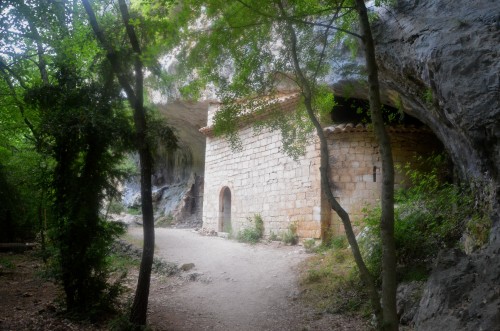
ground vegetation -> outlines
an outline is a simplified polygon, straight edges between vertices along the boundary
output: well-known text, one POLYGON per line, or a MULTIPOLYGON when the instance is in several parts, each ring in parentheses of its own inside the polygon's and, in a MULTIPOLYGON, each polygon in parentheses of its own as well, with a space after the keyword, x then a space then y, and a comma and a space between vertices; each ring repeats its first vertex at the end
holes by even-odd
POLYGON ((227 136, 234 148, 242 148, 238 138, 239 120, 248 117, 248 110, 252 109, 257 128, 281 129, 284 150, 293 156, 299 155, 312 137, 311 132, 315 131, 320 143, 321 164, 320 168, 322 188, 331 207, 341 218, 363 282, 369 288, 370 298, 380 329, 397 330, 396 305, 395 256, 393 235, 394 175, 391 147, 384 126, 373 42, 368 14, 364 1, 304 2, 256 2, 236 1, 229 6, 218 1, 186 2, 190 12, 198 23, 192 23, 192 35, 187 35, 180 52, 186 60, 185 66, 195 78, 191 84, 185 84, 183 92, 187 95, 198 95, 197 90, 208 83, 213 84, 223 105, 214 117, 214 134, 227 136), (374 278, 363 261, 348 214, 333 196, 331 189, 333 184, 329 177, 328 146, 320 120, 330 111, 335 103, 332 93, 320 80, 332 71, 331 62, 339 58, 335 51, 343 43, 356 48, 361 40, 366 56, 368 89, 370 97, 371 122, 378 141, 383 162, 381 231, 382 235, 384 263, 381 298, 375 285, 374 278), (279 93, 284 82, 292 86, 301 97, 297 110, 287 117, 279 109, 279 93), (278 109, 277 115, 272 114, 272 109, 278 109))

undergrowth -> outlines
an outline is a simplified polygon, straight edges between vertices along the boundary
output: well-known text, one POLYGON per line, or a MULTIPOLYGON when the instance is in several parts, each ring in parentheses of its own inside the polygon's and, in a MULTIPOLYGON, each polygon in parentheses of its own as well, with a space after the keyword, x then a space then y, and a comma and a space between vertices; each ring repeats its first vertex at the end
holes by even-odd
POLYGON ((318 310, 334 314, 349 314, 360 315, 365 317, 370 314, 370 307, 367 293, 359 278, 353 257, 351 252, 347 245, 330 248, 323 247, 323 252, 316 255, 307 260, 303 266, 303 272, 301 273, 300 284, 303 291, 303 300, 315 307, 318 310))
POLYGON ((0 257, 0 266, 5 269, 7 270, 11 270, 15 269, 15 265, 12 261, 12 259, 5 257, 0 257))
POLYGON ((282 234, 282 240, 285 244, 294 245, 298 244, 299 238, 297 234, 297 228, 298 226, 296 222, 294 222, 289 225, 287 230, 282 234))
POLYGON ((247 219, 249 226, 238 232, 236 239, 240 242, 250 243, 253 244, 258 243, 263 236, 264 232, 264 224, 262 218, 260 214, 255 214, 252 218, 248 217, 247 219))
MULTIPOLYGON (((425 280, 430 270, 431 262, 440 250, 446 248, 465 248, 461 240, 465 231, 469 237, 468 244, 469 250, 483 245, 487 240, 491 223, 488 217, 481 208, 477 208, 475 197, 472 191, 443 181, 440 171, 443 169, 444 158, 440 155, 425 159, 416 159, 424 165, 419 168, 424 170, 415 170, 414 166, 406 165, 401 170, 405 172, 411 183, 410 188, 396 192, 395 201, 395 223, 394 234, 395 238, 398 270, 398 276, 400 280, 425 280)), ((381 276, 381 262, 380 223, 381 211, 378 207, 371 209, 365 209, 365 216, 363 220, 365 227, 360 237, 360 246, 367 265, 373 275, 381 276)))

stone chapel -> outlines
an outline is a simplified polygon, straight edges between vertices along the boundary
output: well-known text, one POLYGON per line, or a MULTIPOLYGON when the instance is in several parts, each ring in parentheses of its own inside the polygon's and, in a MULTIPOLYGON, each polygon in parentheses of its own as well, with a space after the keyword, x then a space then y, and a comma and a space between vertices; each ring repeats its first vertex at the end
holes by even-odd
MULTIPOLYGON (((282 139, 280 130, 260 130, 257 134, 250 123, 239 128, 239 137, 242 143, 241 150, 233 150, 226 138, 213 136, 213 115, 221 108, 219 103, 211 103, 209 107, 207 126, 199 130, 206 136, 204 197, 203 202, 203 228, 208 231, 236 233, 251 224, 248 219, 259 213, 264 221, 265 235, 280 234, 287 230, 291 224, 295 224, 299 238, 320 238, 323 230, 337 235, 343 233, 343 226, 336 214, 331 209, 322 194, 319 169, 320 159, 319 143, 316 138, 307 147, 304 155, 295 160, 282 151, 282 139)), ((324 127, 329 143, 330 173, 334 195, 350 215, 353 221, 361 219, 363 207, 378 204, 381 188, 381 162, 376 141, 369 124, 338 121, 324 127)), ((415 156, 428 154, 441 150, 436 138, 428 128, 422 125, 397 125, 388 127, 392 145, 395 164, 405 164, 413 161, 415 156)), ((299 94, 294 92, 281 95, 278 104, 283 111, 294 110, 299 101, 299 94)), ((395 180, 397 188, 405 185, 404 176, 397 172, 395 180)))

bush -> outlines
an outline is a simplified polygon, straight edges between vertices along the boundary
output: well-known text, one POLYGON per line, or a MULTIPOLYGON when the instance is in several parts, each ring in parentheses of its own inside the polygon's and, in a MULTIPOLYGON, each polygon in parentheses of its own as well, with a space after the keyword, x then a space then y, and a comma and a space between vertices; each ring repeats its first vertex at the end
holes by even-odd
POLYGON ((303 245, 306 252, 310 253, 315 251, 316 247, 316 241, 313 239, 306 239, 308 240, 304 240, 303 245))
POLYGON ((237 241, 242 242, 250 243, 254 244, 260 241, 263 236, 264 232, 264 224, 262 218, 259 214, 255 214, 253 218, 247 218, 249 224, 254 223, 253 227, 250 226, 237 233, 237 241))
MULTIPOLYGON (((399 277, 408 280, 420 280, 424 278, 431 261, 441 248, 457 247, 468 222, 483 219, 482 213, 474 208, 474 198, 472 193, 455 185, 443 182, 439 173, 443 163, 443 158, 439 156, 424 160, 431 165, 430 170, 426 171, 413 170, 408 166, 403 168, 410 179, 412 186, 408 189, 397 192, 395 198, 395 227, 394 231, 399 277)), ((381 267, 380 219, 382 210, 378 207, 370 210, 365 210, 364 222, 366 226, 361 234, 360 243, 367 266, 374 275, 380 275, 381 267)), ((484 222, 478 222, 479 232, 484 233, 482 229, 484 222)))
POLYGON ((295 222, 290 224, 287 231, 282 234, 282 241, 286 244, 294 245, 298 244, 298 240, 299 238, 297 234, 297 222, 296 224, 295 222))
POLYGON ((131 215, 135 215, 135 216, 143 214, 142 213, 142 211, 140 207, 129 207, 126 212, 127 213, 131 215))
POLYGON ((108 206, 108 212, 114 214, 119 214, 125 211, 125 208, 121 201, 117 201, 116 199, 111 199, 108 206))
POLYGON ((270 240, 268 241, 279 241, 279 238, 277 234, 272 231, 271 232, 268 239, 270 240))

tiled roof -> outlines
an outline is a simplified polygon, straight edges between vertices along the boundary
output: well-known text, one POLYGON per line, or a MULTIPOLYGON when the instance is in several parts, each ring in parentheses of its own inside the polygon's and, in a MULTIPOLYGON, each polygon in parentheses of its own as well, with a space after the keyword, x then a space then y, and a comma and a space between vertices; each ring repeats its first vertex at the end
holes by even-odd
MULTIPOLYGON (((300 99, 300 93, 294 92, 283 95, 283 94, 274 97, 266 107, 269 112, 276 111, 281 111, 286 112, 295 110, 298 102, 300 99), (276 100, 276 102, 273 101, 276 100)), ((241 128, 246 126, 253 121, 264 118, 266 115, 261 112, 257 113, 248 111, 249 112, 241 116, 239 120, 239 127, 241 128)), ((207 126, 200 129, 199 128, 199 132, 209 136, 213 136, 213 126, 207 126)))
MULTIPOLYGON (((284 112, 293 111, 296 107, 300 99, 300 93, 295 92, 276 97, 277 102, 272 102, 267 106, 269 111, 282 111, 284 112)), ((360 123, 355 124, 351 123, 340 123, 328 126, 323 129, 327 135, 332 134, 359 132, 369 132, 373 131, 372 125, 360 123)), ((431 130, 425 126, 403 125, 392 125, 387 127, 388 132, 426 132, 431 130)), ((239 123, 240 128, 245 127, 255 120, 261 119, 266 116, 262 112, 256 113, 249 112, 246 114, 241 116, 239 123)), ((208 136, 213 136, 213 126, 207 126, 200 129, 198 131, 208 136)))
MULTIPOLYGON (((342 123, 340 124, 336 124, 323 128, 324 131, 327 135, 332 134, 348 133, 355 132, 370 132, 374 130, 371 124, 364 124, 360 123, 356 124, 350 123, 342 123)), ((431 130, 425 126, 403 125, 393 125, 386 127, 388 132, 426 132, 431 130)))

